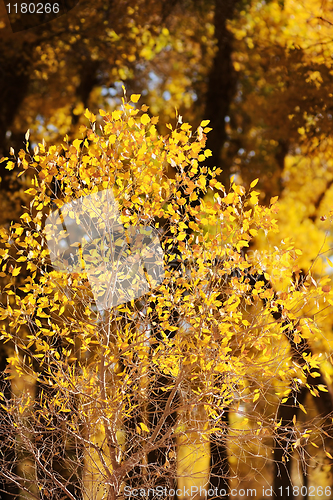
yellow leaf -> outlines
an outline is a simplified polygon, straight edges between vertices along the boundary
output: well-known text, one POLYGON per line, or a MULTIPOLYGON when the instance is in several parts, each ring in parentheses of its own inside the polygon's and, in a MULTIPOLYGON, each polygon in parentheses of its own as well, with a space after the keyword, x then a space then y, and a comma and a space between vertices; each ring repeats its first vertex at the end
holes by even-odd
POLYGON ((12 274, 14 276, 16 276, 20 273, 21 267, 17 267, 13 269, 12 274))
POLYGON ((214 186, 215 188, 220 190, 224 190, 224 186, 219 182, 216 182, 215 186, 214 186))
POLYGON ((332 455, 328 452, 325 450, 325 453, 328 458, 333 459, 332 455))
POLYGON ((252 196, 251 194, 250 200, 251 204, 256 205, 258 202, 258 196, 256 195, 252 196))
POLYGON ((96 116, 87 109, 86 108, 84 115, 87 119, 92 122, 96 121, 96 116))
POLYGON ((210 120, 203 120, 200 124, 201 127, 203 127, 207 126, 210 122, 210 120))
POLYGON ((14 162, 10 161, 9 161, 6 166, 5 168, 8 170, 12 170, 14 168, 15 164, 14 162))
POLYGON ((233 193, 228 193, 228 195, 223 198, 223 202, 227 204, 230 204, 234 202, 235 198, 235 194, 233 193))
POLYGON ((299 403, 299 406, 302 411, 306 414, 307 414, 307 412, 302 404, 299 403))
POLYGON ((149 428, 142 422, 139 423, 139 424, 142 430, 148 432, 149 432, 149 428))
POLYGON ((147 125, 150 121, 150 116, 149 118, 148 113, 147 115, 146 113, 142 115, 140 120, 143 125, 147 125))
POLYGON ((259 398, 259 393, 256 393, 253 399, 253 402, 257 401, 259 398))
POLYGON ((87 109, 86 110, 86 111, 84 115, 90 122, 95 122, 96 120, 96 116, 87 109))
POLYGON ((132 94, 130 98, 130 100, 134 103, 138 102, 139 98, 140 100, 141 94, 132 94))
POLYGON ((30 195, 35 195, 37 191, 35 191, 37 190, 33 188, 30 188, 24 192, 30 195))
POLYGON ((192 221, 189 222, 189 227, 194 231, 199 231, 199 226, 192 221))
POLYGON ((205 189, 206 185, 206 177, 204 175, 200 175, 200 176, 197 182, 199 186, 201 189, 205 189))
POLYGON ((193 127, 191 125, 187 123, 184 123, 181 125, 181 129, 185 131, 189 130, 189 129, 193 127))
POLYGON ((114 120, 118 120, 120 119, 122 115, 122 111, 120 110, 116 110, 112 112, 112 119, 114 120))
POLYGON ((177 239, 180 241, 183 241, 186 237, 186 233, 184 232, 180 232, 178 236, 177 235, 177 239))
POLYGON ((74 149, 75 148, 78 152, 80 149, 80 148, 82 141, 79 139, 75 139, 73 142, 74 149))
POLYGON ((27 222, 30 222, 32 220, 30 215, 27 213, 22 214, 20 217, 21 218, 27 222))
MULTIPOLYGON (((233 191, 237 194, 239 195, 243 195, 245 192, 245 188, 242 186, 235 184, 233 184, 232 187, 233 191)), ((252 195, 253 194, 260 194, 259 192, 253 191, 252 195)))
POLYGON ((259 180, 259 178, 255 179, 255 180, 251 182, 250 187, 253 188, 256 186, 259 180))

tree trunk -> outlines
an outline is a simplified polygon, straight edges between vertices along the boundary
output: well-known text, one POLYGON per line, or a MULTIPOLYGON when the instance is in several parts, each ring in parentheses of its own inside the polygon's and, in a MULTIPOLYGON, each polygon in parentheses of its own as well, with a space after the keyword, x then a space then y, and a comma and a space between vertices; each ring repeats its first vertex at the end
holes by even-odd
POLYGON ((210 472, 209 489, 215 489, 218 495, 213 498, 221 500, 225 500, 229 498, 229 468, 227 444, 226 442, 229 423, 229 409, 226 408, 223 414, 222 421, 225 426, 225 437, 222 441, 220 436, 211 435, 210 446, 210 472))
POLYGON ((304 386, 300 392, 293 391, 289 396, 287 401, 279 406, 278 416, 278 420, 281 424, 277 431, 277 436, 274 441, 274 462, 273 495, 282 500, 287 500, 294 497, 293 492, 293 485, 291 479, 291 470, 293 446, 296 440, 296 431, 295 433, 293 418, 298 416, 300 410, 299 405, 304 403, 308 390, 304 386))
MULTIPOLYGON (((291 477, 292 445, 295 441, 295 435, 293 418, 298 416, 299 411, 299 405, 304 403, 309 387, 319 385, 326 385, 325 379, 319 367, 315 369, 320 375, 314 378, 309 371, 307 371, 306 384, 299 392, 293 390, 289 396, 287 401, 279 406, 278 421, 282 419, 281 424, 278 430, 274 448, 274 492, 276 496, 282 500, 288 500, 289 497, 293 497, 291 477)), ((305 339, 301 339, 300 342, 295 343, 295 326, 288 318, 283 321, 284 331, 290 346, 292 358, 298 365, 304 366, 305 362, 302 354, 312 355, 311 349, 308 343, 305 339)), ((333 398, 331 392, 318 392, 318 397, 314 397, 314 402, 319 413, 328 421, 333 412, 333 398)), ((273 316, 275 320, 282 320, 282 311, 279 310, 273 316)), ((303 485, 307 485, 306 471, 306 467, 304 463, 303 474, 303 485)), ((332 439, 328 433, 325 433, 331 445, 332 439)), ((266 286, 270 287, 269 283, 266 279, 266 286)))
MULTIPOLYGON (((162 419, 164 420, 156 437, 156 441, 161 440, 161 445, 148 453, 148 466, 149 482, 155 488, 158 486, 166 488, 163 498, 170 500, 177 500, 177 494, 169 491, 177 492, 177 445, 174 430, 177 420, 177 408, 179 405, 179 395, 176 393, 171 403, 170 411, 163 415, 167 407, 167 403, 171 394, 172 389, 165 391, 162 389, 173 382, 163 375, 159 375, 156 379, 150 393, 148 404, 148 420, 150 429, 154 430, 160 424, 162 419), (171 435, 166 437, 167 433, 171 435)), ((151 498, 160 498, 157 496, 151 498)))
MULTIPOLYGON (((227 28, 227 21, 233 18, 235 7, 237 4, 237 0, 215 0, 215 13, 214 18, 215 36, 217 40, 217 50, 209 76, 204 115, 204 118, 210 120, 209 126, 213 129, 208 133, 206 147, 212 151, 212 156, 205 160, 207 166, 210 170, 215 166, 220 166, 222 149, 227 137, 225 123, 225 117, 228 115, 231 103, 236 90, 236 73, 233 66, 232 59, 232 44, 233 38, 231 33, 227 28)), ((230 172, 226 168, 219 178, 227 188, 229 184, 230 172)))
MULTIPOLYGON (((9 155, 9 147, 23 147, 20 143, 21 138, 14 137, 19 142, 14 144, 11 135, 11 127, 18 111, 24 99, 28 92, 30 77, 30 55, 33 48, 26 43, 23 46, 18 56, 10 59, 4 54, 0 54, 0 93, 1 97, 0 104, 0 157, 9 155)), ((3 170, 3 163, 0 174, 2 175, 8 172, 3 170)), ((6 52, 7 48, 5 44, 2 50, 6 52)), ((22 134, 22 142, 24 138, 24 134, 22 134)))

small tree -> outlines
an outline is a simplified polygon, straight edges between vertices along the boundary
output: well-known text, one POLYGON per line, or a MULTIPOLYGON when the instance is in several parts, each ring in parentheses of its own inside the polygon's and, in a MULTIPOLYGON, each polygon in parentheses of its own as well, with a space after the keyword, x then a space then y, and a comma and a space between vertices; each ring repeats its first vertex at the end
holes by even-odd
MULTIPOLYGON (((303 364, 292 364, 286 333, 299 345, 304 331, 316 335, 315 321, 303 317, 305 303, 331 300, 331 292, 315 283, 299 288, 290 278, 297 270, 297 250, 292 242, 271 251, 249 257, 244 251, 258 234, 276 230, 276 198, 268 208, 260 207, 254 181, 249 192, 234 182, 228 194, 216 179, 220 169, 215 169, 209 180, 203 163, 212 152, 204 150, 208 123, 204 121, 194 134, 179 115, 177 125, 166 138, 158 136, 155 126, 158 118, 147 115, 148 107, 134 108, 139 96, 132 94, 130 103, 123 100, 122 109, 107 113, 101 110, 102 122, 87 110, 90 127, 81 127, 82 138, 51 148, 39 143, 32 156, 21 149, 16 160, 20 170, 31 178, 31 202, 18 223, 1 230, 2 281, 1 337, 10 349, 7 383, 12 378, 29 381, 31 390, 1 392, 3 414, 0 431, 6 438, 0 445, 3 458, 11 449, 11 461, 2 461, 0 471, 4 491, 14 483, 25 498, 117 498, 130 493, 132 487, 154 490, 165 498, 174 498, 178 478, 186 474, 178 451, 189 446, 194 432, 203 442, 226 447, 228 429, 223 416, 228 409, 244 403, 243 428, 235 431, 235 443, 248 442, 259 451, 263 439, 269 440, 281 431, 275 408, 294 390, 295 398, 317 360, 308 353, 303 364), (73 243, 64 212, 79 228, 88 213, 92 236, 73 243), (163 279, 153 272, 157 257, 148 244, 154 227, 158 232, 163 255, 163 279), (116 212, 104 211, 108 189, 118 202, 116 212), (47 226, 50 217, 64 228, 54 234, 54 248, 47 226), (69 243, 55 264, 54 251, 67 236, 69 243), (178 168, 175 177, 168 176, 168 164, 178 168), (205 199, 195 204, 201 191, 207 192, 205 199), (147 288, 140 292, 142 280, 147 278, 147 288), (106 228, 108 217, 113 217, 111 226, 106 228)), ((296 432, 294 444, 300 446, 296 432)), ((228 493, 214 493, 222 497, 228 493)))

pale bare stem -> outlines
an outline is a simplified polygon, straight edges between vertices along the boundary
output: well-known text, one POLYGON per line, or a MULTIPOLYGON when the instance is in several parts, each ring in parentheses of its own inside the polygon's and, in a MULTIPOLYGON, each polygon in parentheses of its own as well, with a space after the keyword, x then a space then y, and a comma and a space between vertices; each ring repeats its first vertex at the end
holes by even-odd
MULTIPOLYGON (((103 416, 106 440, 110 455, 112 470, 112 474, 110 469, 106 464, 104 458, 101 460, 106 471, 109 481, 110 488, 108 494, 108 500, 114 500, 118 492, 121 483, 118 472, 119 466, 116 455, 116 451, 118 448, 117 438, 115 433, 109 425, 109 419, 105 411, 107 408, 107 403, 108 397, 106 387, 106 362, 105 351, 110 345, 111 326, 110 321, 110 315, 108 312, 103 327, 103 333, 102 352, 100 362, 99 378, 101 397, 102 412, 104 409, 104 416, 103 416)), ((103 453, 99 452, 101 458, 103 453)))

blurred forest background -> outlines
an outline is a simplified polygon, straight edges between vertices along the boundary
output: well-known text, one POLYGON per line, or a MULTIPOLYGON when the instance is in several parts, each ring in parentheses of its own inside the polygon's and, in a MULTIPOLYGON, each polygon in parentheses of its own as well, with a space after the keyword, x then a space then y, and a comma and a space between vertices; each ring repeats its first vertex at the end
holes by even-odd
MULTIPOLYGON (((332 273, 329 260, 333 260, 331 222, 328 215, 333 208, 333 1, 324 0, 81 0, 69 13, 49 23, 15 34, 11 32, 4 4, 0 2, 0 156, 8 156, 24 147, 26 130, 30 129, 31 149, 44 140, 48 144, 60 144, 67 133, 70 140, 81 137, 80 126, 86 121, 83 115, 86 108, 97 115, 100 108, 110 112, 120 106, 124 84, 127 94, 141 94, 151 113, 160 117, 156 128, 162 136, 168 133, 167 123, 176 123, 176 112, 196 128, 204 120, 210 120, 206 146, 213 152, 206 162, 207 170, 219 165, 223 171, 217 178, 228 189, 233 175, 235 182, 248 187, 253 179, 260 178, 257 187, 262 205, 268 205, 272 197, 279 196, 279 234, 270 236, 269 246, 281 246, 281 239, 294 240, 303 253, 300 259, 302 269, 318 277, 332 273)), ((6 228, 12 220, 18 221, 26 201, 24 178, 18 179, 7 169, 4 161, 1 165, 0 204, 0 224, 6 228)), ((237 476, 243 476, 242 487, 254 487, 254 477, 259 471, 265 485, 273 470, 260 459, 233 448, 232 436, 228 445, 231 482, 239 487, 237 476)), ((321 326, 322 334, 311 346, 312 352, 323 356, 318 368, 321 378, 333 393, 333 365, 331 360, 333 316, 321 326)), ((311 452, 314 458, 306 485, 333 486, 332 458, 325 454, 319 442, 311 452)), ((303 400, 309 414, 302 416, 304 422, 333 412, 333 401, 330 391, 317 406, 308 390, 303 400)), ((191 461, 203 469, 208 465, 205 450, 195 445, 191 461)), ((303 484, 302 474, 296 457, 290 468, 294 484, 303 484)), ((241 415, 236 410, 229 413, 229 429, 245 425, 241 415)), ((269 243, 258 236, 250 250, 259 252, 269 243)), ((6 368, 7 346, 1 346, 0 371, 6 368)), ((282 419, 289 419, 287 405, 285 413, 280 409, 282 419)), ((175 175, 170 166, 169 175, 175 175)))

